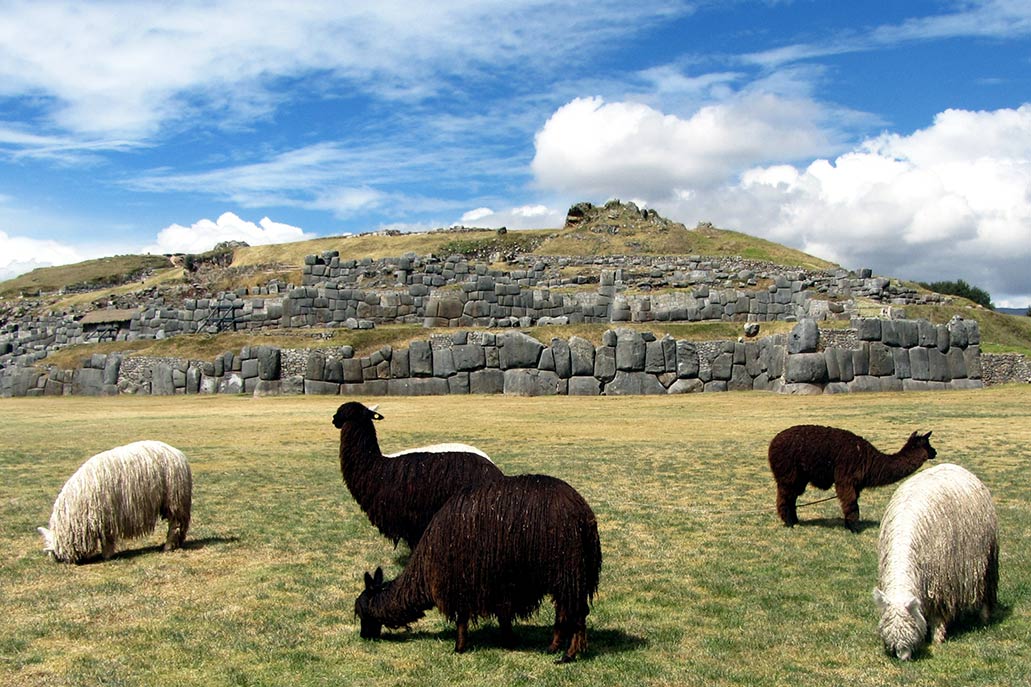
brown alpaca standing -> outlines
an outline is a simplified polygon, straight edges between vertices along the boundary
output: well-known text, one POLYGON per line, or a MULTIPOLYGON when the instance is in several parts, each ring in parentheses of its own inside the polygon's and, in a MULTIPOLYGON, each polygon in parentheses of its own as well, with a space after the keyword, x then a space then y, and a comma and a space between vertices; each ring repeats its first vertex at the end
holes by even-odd
POLYGON ((935 458, 936 452, 929 442, 930 432, 922 436, 914 431, 900 451, 894 454, 885 454, 861 437, 847 430, 817 425, 797 425, 784 430, 775 436, 769 445, 768 456, 770 467, 777 485, 777 511, 785 525, 791 527, 798 523, 796 501, 810 483, 820 489, 829 489, 833 484, 848 530, 859 532, 859 512, 858 499, 862 489, 895 483, 913 473, 926 461, 935 458))

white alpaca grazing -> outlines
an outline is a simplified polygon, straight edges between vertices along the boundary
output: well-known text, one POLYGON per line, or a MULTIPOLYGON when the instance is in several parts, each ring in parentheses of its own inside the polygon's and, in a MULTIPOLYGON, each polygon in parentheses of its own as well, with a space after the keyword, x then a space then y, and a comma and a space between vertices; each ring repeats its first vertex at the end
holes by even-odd
POLYGON ((37 528, 44 539, 44 551, 61 562, 81 562, 94 554, 99 546, 104 560, 112 556, 118 539, 129 539, 147 535, 153 531, 159 516, 170 522, 163 550, 174 549, 182 545, 189 527, 192 495, 192 475, 187 459, 181 451, 160 441, 140 441, 100 453, 87 460, 67 481, 55 501, 48 528, 37 528))
POLYGON ((962 467, 945 463, 926 470, 905 481, 891 497, 882 520, 879 539, 879 586, 872 592, 881 614, 879 630, 887 652, 909 661, 929 636, 935 644, 945 640, 947 626, 963 613, 978 613, 982 622, 987 622, 997 602, 998 570, 997 518, 989 491, 977 477, 962 467))

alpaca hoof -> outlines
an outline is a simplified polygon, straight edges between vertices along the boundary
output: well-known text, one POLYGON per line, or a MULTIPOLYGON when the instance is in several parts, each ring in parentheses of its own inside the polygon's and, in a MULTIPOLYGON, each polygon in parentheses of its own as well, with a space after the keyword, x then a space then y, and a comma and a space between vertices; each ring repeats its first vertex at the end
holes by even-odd
POLYGON ((574 662, 576 656, 571 656, 564 654, 560 658, 555 661, 555 664, 558 665, 570 663, 574 662))

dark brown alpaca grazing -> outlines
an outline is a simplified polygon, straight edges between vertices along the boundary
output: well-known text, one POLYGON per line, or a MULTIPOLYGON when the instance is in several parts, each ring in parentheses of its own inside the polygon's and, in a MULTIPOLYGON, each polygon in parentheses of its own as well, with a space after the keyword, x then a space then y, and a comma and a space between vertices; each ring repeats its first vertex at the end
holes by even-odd
POLYGON ((899 452, 892 454, 882 453, 866 440, 848 430, 816 425, 797 425, 784 430, 775 436, 769 445, 768 459, 777 487, 777 512, 786 526, 798 524, 796 501, 810 483, 820 489, 829 489, 833 484, 847 527, 854 532, 859 531, 859 512, 858 499, 862 489, 895 483, 913 473, 926 461, 935 458, 936 452, 929 442, 930 432, 924 435, 913 433, 899 452))
POLYGON ((373 421, 382 419, 382 415, 358 402, 349 402, 340 406, 333 417, 333 423, 340 431, 339 459, 343 479, 350 492, 375 527, 395 543, 402 539, 414 550, 424 530, 440 507, 459 491, 501 478, 503 474, 486 455, 473 447, 459 444, 442 444, 385 456, 380 451, 373 421))
POLYGON ((504 478, 455 496, 437 513, 399 577, 384 583, 381 568, 372 576, 365 574, 365 591, 356 599, 355 612, 360 619, 362 638, 379 638, 382 627, 401 628, 421 618, 433 606, 457 625, 456 653, 465 651, 469 621, 496 616, 507 645, 513 644, 512 621, 516 618, 527 618, 539 608, 545 595, 551 595, 555 606, 555 619, 549 652, 558 652, 567 641, 569 645, 560 662, 570 661, 587 648, 586 619, 598 583, 602 557, 595 515, 577 491, 559 479, 541 475, 524 475, 504 478))

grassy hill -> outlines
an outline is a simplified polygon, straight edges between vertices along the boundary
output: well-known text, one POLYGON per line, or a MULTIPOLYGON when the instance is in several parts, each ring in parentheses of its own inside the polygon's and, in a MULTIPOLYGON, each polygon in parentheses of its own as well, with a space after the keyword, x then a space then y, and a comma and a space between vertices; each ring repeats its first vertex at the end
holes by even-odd
POLYGON ((836 267, 832 263, 776 243, 742 233, 703 225, 693 229, 680 228, 663 231, 638 229, 611 234, 579 227, 509 231, 503 235, 491 230, 461 232, 435 232, 389 236, 374 234, 323 238, 287 244, 247 247, 236 250, 233 267, 276 264, 303 265, 304 256, 337 249, 343 258, 351 259, 392 257, 409 253, 446 255, 456 253, 468 255, 487 255, 496 251, 503 253, 514 250, 541 255, 605 256, 610 255, 698 255, 716 257, 740 256, 748 259, 812 269, 826 269, 836 267))
MULTIPOLYGON (((408 253, 447 255, 459 253, 483 260, 494 254, 528 253, 542 255, 698 255, 712 257, 736 256, 807 269, 832 269, 835 264, 769 241, 702 223, 693 229, 662 220, 661 224, 635 225, 621 216, 608 225, 582 224, 563 228, 509 231, 481 230, 448 231, 387 235, 380 233, 322 238, 292 243, 236 248, 230 268, 213 270, 205 275, 206 287, 214 291, 266 283, 271 277, 297 284, 305 256, 335 249, 345 259, 394 257, 408 253)), ((0 297, 13 298, 24 292, 54 292, 67 287, 103 289, 103 295, 126 293, 140 288, 183 284, 185 273, 165 256, 116 256, 65 266, 42 268, 0 284, 0 297)), ((1031 318, 1013 316, 979 308, 961 298, 949 305, 905 307, 907 315, 942 323, 956 315, 979 320, 986 352, 1013 351, 1031 354, 1031 318)), ((329 337, 310 340, 295 331, 284 331, 281 336, 263 336, 262 342, 287 347, 349 344, 360 350, 385 344, 404 345, 414 338, 425 338, 429 331, 418 327, 382 326, 374 334, 334 330, 329 337)), ((175 337, 166 341, 104 344, 129 353, 182 356, 203 359, 247 345, 244 335, 228 334, 219 336, 175 337)), ((689 339, 737 338, 738 323, 648 324, 640 328, 689 339)), ((540 330, 542 340, 576 334, 598 342, 607 324, 540 330)), ((50 299, 47 307, 60 309, 88 304, 99 295, 95 290, 50 299)), ((72 347, 53 356, 51 363, 72 362, 83 353, 72 347)), ((763 324, 765 332, 784 330, 785 323, 763 324)), ((601 209, 616 217, 610 204, 601 209)))
POLYGON ((0 297, 17 297, 20 293, 53 292, 63 289, 94 290, 121 284, 131 281, 139 281, 140 277, 156 270, 167 270, 170 266, 169 258, 165 256, 141 255, 120 255, 85 261, 70 265, 39 268, 10 280, 0 282, 0 297))

